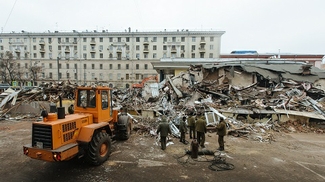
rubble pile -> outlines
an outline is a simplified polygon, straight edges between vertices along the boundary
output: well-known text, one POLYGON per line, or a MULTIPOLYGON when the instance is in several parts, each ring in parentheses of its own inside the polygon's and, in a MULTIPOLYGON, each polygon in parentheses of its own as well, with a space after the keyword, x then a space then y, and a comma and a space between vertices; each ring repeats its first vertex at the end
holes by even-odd
MULTIPOLYGON (((181 117, 186 116, 191 112, 204 112, 210 130, 213 131, 218 123, 220 117, 227 119, 229 135, 264 142, 276 141, 272 132, 309 132, 324 133, 324 130, 309 126, 313 120, 323 123, 325 116, 323 109, 325 102, 325 93, 322 84, 325 80, 325 73, 317 70, 314 74, 311 67, 293 64, 288 66, 278 65, 261 65, 226 64, 222 65, 191 65, 190 69, 172 77, 168 76, 160 83, 143 84, 143 88, 113 89, 113 97, 114 107, 126 107, 138 121, 133 127, 138 135, 155 136, 155 130, 159 122, 159 116, 166 115, 171 123, 172 132, 175 137, 180 136, 177 127, 181 117)), ((18 93, 6 99, 2 97, 1 116, 16 108, 22 102, 38 101, 57 102, 59 97, 70 99, 74 99, 74 91, 77 85, 66 82, 58 83, 45 83, 34 89, 15 91, 18 93)))

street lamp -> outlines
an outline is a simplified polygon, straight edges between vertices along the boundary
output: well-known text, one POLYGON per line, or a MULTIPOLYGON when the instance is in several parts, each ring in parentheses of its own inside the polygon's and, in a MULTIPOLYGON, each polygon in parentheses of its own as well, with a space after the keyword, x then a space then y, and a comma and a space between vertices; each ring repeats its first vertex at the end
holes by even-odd
POLYGON ((60 79, 59 72, 59 62, 60 58, 58 57, 57 57, 57 66, 58 80, 58 84, 60 79))

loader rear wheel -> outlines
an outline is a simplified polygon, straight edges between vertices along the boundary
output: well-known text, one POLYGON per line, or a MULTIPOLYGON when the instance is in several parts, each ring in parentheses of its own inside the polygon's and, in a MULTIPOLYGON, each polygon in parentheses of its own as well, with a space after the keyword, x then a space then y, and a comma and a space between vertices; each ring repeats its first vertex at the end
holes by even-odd
POLYGON ((88 147, 87 158, 89 162, 93 165, 99 165, 106 161, 109 158, 111 150, 111 141, 110 137, 107 133, 103 132, 97 132, 93 137, 88 147))
POLYGON ((126 127, 127 128, 122 129, 124 130, 119 130, 118 132, 118 136, 119 140, 128 140, 130 138, 131 132, 131 124, 128 119, 124 122, 126 127))

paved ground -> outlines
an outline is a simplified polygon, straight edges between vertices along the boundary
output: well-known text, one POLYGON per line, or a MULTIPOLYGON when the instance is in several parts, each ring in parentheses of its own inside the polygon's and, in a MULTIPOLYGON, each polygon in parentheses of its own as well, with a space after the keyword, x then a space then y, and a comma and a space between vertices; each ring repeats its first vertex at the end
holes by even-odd
MULTIPOLYGON (((173 144, 169 145, 165 151, 160 150, 154 137, 139 136, 133 133, 129 141, 121 142, 113 142, 112 154, 109 160, 102 165, 97 167, 89 166, 82 160, 76 160, 60 163, 50 163, 31 159, 23 155, 22 148, 23 145, 31 142, 31 121, 0 121, 0 170, 0 181, 88 181, 183 181, 300 181, 325 181, 325 135, 309 133, 295 133, 291 134, 279 133, 273 133, 277 142, 265 143, 230 136, 226 137, 226 151, 220 154, 226 158, 226 162, 233 164, 236 169, 227 171, 213 171, 208 168, 212 163, 213 156, 199 156, 198 160, 193 160, 187 155, 184 156, 185 150, 191 147, 180 143, 177 139, 173 139, 173 144)), ((215 151, 217 147, 217 137, 215 133, 208 133, 206 147, 207 150, 215 151)))

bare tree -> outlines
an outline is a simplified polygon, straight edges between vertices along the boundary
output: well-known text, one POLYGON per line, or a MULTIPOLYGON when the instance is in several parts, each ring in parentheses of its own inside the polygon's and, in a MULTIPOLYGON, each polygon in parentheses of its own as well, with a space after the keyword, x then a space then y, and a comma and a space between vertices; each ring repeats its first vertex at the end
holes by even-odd
POLYGON ((14 59, 13 60, 13 55, 10 51, 6 51, 4 56, 0 59, 0 74, 3 82, 5 83, 9 83, 9 84, 13 81, 14 81, 16 76, 15 71, 17 70, 16 67, 17 65, 14 59))

